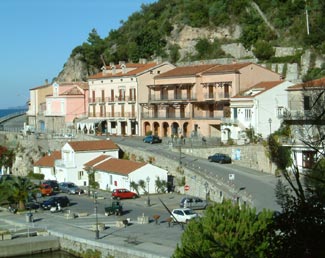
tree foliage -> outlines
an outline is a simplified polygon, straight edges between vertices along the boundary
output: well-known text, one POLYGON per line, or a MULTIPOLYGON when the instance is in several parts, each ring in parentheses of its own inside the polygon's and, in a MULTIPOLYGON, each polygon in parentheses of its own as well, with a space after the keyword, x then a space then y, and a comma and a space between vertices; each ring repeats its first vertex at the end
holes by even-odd
POLYGON ((267 257, 272 253, 273 248, 270 244, 275 234, 268 229, 272 222, 272 212, 264 210, 257 215, 255 209, 244 207, 241 208, 229 201, 209 206, 204 216, 197 221, 191 221, 182 236, 181 243, 176 249, 173 258, 190 257, 267 257))
MULTIPOLYGON (((90 71, 92 67, 99 69, 103 64, 101 54, 106 62, 131 61, 136 62, 141 58, 152 59, 158 56, 168 59, 173 62, 179 61, 180 56, 176 45, 167 45, 167 39, 171 37, 171 32, 176 28, 175 32, 181 30, 185 25, 200 28, 216 29, 216 27, 228 27, 231 31, 238 23, 242 29, 241 37, 237 40, 233 39, 234 43, 240 41, 247 49, 251 49, 254 45, 261 41, 267 42, 273 46, 284 45, 297 46, 307 48, 311 46, 321 52, 325 52, 325 32, 324 28, 325 20, 323 15, 325 7, 323 1, 319 0, 308 1, 302 0, 290 1, 272 0, 274 1, 260 0, 254 1, 262 13, 258 12, 250 0, 235 0, 231 1, 217 0, 160 0, 150 4, 143 4, 140 11, 134 13, 125 21, 121 21, 121 27, 115 30, 111 30, 105 38, 100 38, 95 29, 91 31, 87 41, 73 50, 72 56, 80 55, 82 60, 86 62, 90 71), (306 20, 305 13, 306 7, 309 11, 310 34, 306 34, 306 20)), ((200 46, 207 42, 198 43, 199 54, 194 58, 218 58, 224 56, 219 47, 210 43, 205 50, 200 46)), ((266 59, 272 56, 269 47, 264 55, 261 48, 255 46, 261 59, 266 59)))

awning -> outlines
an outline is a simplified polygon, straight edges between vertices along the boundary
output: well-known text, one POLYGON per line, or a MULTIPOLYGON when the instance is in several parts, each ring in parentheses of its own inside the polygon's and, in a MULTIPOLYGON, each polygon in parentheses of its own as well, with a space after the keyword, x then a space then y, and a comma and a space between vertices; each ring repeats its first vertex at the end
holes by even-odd
POLYGON ((105 119, 89 119, 91 118, 83 120, 82 120, 78 122, 77 123, 77 128, 81 130, 84 130, 86 128, 89 132, 89 130, 93 130, 97 127, 96 125, 103 121, 107 120, 105 119))

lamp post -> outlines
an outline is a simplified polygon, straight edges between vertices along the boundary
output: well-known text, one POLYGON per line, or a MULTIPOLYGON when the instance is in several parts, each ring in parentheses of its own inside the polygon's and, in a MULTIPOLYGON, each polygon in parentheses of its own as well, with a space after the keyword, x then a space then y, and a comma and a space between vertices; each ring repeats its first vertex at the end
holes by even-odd
POLYGON ((150 206, 150 202, 149 189, 150 177, 149 176, 146 178, 148 190, 147 191, 147 206, 149 207, 150 206))
POLYGON ((98 209, 97 196, 97 192, 95 192, 94 195, 94 208, 95 212, 96 224, 95 235, 95 239, 99 239, 99 235, 98 220, 98 209))
POLYGON ((270 134, 271 136, 271 130, 272 132, 271 128, 272 120, 270 117, 268 121, 269 123, 270 134))
POLYGON ((207 202, 208 198, 208 186, 209 186, 208 182, 205 182, 204 185, 206 194, 206 198, 205 198, 207 202))

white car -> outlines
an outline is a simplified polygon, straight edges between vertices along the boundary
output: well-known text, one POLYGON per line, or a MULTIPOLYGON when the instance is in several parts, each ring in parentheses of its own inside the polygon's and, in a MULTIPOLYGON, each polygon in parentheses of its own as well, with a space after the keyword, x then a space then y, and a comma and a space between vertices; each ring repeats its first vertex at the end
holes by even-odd
POLYGON ((172 210, 172 214, 171 217, 174 221, 177 220, 179 222, 184 223, 188 223, 189 221, 198 217, 198 214, 191 209, 189 208, 178 208, 180 209, 176 209, 172 210))

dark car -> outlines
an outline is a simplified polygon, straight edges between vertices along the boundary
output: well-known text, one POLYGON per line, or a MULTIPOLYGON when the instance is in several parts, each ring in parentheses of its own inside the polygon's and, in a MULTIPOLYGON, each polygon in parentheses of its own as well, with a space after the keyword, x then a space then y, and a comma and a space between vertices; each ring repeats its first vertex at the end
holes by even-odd
POLYGON ((53 191, 58 192, 59 190, 59 185, 57 181, 55 180, 46 180, 42 183, 45 184, 46 184, 52 187, 53 191))
POLYGON ((158 136, 150 135, 145 137, 144 136, 143 141, 144 143, 148 143, 152 144, 156 143, 160 143, 162 142, 162 138, 161 140, 158 136))
POLYGON ((221 164, 226 163, 231 163, 232 161, 231 157, 229 155, 220 153, 215 153, 215 154, 208 157, 208 160, 211 162, 216 162, 221 164))
POLYGON ((80 194, 84 193, 84 190, 79 187, 73 183, 71 182, 61 182, 63 183, 59 183, 59 186, 60 192, 71 194, 80 194))
POLYGON ((66 196, 54 196, 42 202, 41 206, 44 210, 48 210, 52 207, 56 207, 59 203, 61 207, 65 207, 70 206, 70 201, 68 197, 66 196))

